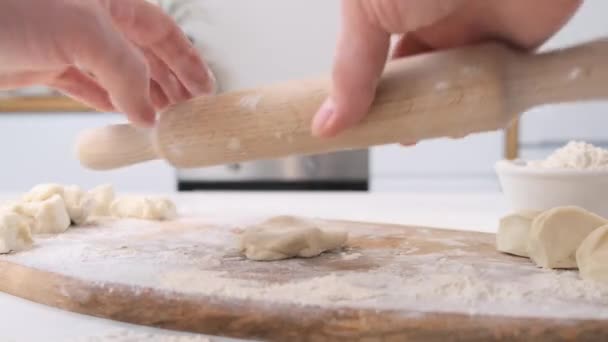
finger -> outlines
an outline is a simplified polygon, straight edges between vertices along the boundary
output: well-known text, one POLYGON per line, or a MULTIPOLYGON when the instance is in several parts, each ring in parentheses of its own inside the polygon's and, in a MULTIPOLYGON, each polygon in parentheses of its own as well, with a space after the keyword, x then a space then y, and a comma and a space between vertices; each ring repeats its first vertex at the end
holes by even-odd
POLYGON ((62 71, 51 70, 53 71, 20 71, 8 73, 4 72, 0 73, 0 90, 7 90, 31 86, 41 84, 57 76, 62 71))
POLYGON ((424 49, 431 50, 453 48, 476 43, 495 38, 496 36, 488 22, 484 18, 480 18, 478 14, 484 12, 480 9, 471 8, 471 6, 483 6, 483 3, 469 2, 467 6, 464 5, 431 25, 419 29, 413 32, 408 35, 408 41, 403 43, 414 49, 424 49))
POLYGON ((405 34, 399 39, 397 43, 394 47, 391 56, 392 59, 396 59, 408 56, 429 52, 433 50, 433 48, 425 43, 421 40, 412 32, 405 34))
POLYGON ((47 85, 58 90, 72 98, 81 102, 97 110, 111 112, 116 110, 113 105, 107 92, 91 77, 83 73, 75 68, 71 67, 57 77, 46 84, 47 85))
POLYGON ((190 94, 183 87, 178 79, 163 61, 161 60, 149 50, 144 49, 143 52, 148 62, 149 67, 152 80, 159 85, 161 90, 163 91, 170 103, 175 103, 183 101, 190 98, 190 94))
POLYGON ((126 114, 129 120, 135 125, 147 127, 152 126, 155 120, 155 112, 149 96, 149 73, 147 64, 143 55, 115 29, 113 24, 109 17, 100 12, 86 12, 81 14, 76 18, 71 18, 72 39, 70 41, 75 64, 92 73, 100 84, 108 93, 116 109, 126 114))
POLYGON ((156 110, 159 111, 167 107, 170 103, 170 102, 165 93, 157 82, 152 80, 150 83, 150 94, 152 102, 156 110))
POLYGON ((312 126, 313 135, 324 137, 330 137, 351 126, 360 120, 368 111, 374 98, 376 87, 386 61, 389 45, 389 34, 380 28, 370 23, 364 14, 359 1, 342 0, 342 23, 337 45, 332 77, 333 82, 330 96, 315 115, 312 126))
POLYGON ((117 26, 125 33, 127 37, 138 45, 151 50, 156 56, 162 60, 191 94, 196 95, 213 92, 215 88, 215 80, 209 68, 191 42, 173 20, 158 7, 146 1, 136 0, 105 0, 104 2, 109 10, 117 26))

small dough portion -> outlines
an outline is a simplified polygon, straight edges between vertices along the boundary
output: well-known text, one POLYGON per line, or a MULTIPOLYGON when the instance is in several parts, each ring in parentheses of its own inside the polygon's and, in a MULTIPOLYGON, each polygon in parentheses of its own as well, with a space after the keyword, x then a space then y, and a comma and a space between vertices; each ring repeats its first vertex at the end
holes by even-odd
POLYGON ((240 252, 249 259, 259 261, 269 261, 285 259, 295 257, 301 257, 308 258, 317 256, 326 251, 333 250, 342 247, 345 243, 348 236, 346 232, 342 231, 335 231, 321 230, 312 222, 308 220, 290 216, 279 216, 247 229, 241 236, 240 245, 240 252))
POLYGON ((0 211, 0 254, 6 254, 6 253, 22 251, 31 247, 33 243, 30 230, 31 219, 7 210, 0 211))
POLYGON ((546 211, 534 219, 528 240, 528 252, 531 259, 539 266, 546 268, 577 268, 576 251, 584 239, 594 230, 608 223, 608 221, 601 217, 582 208, 571 206, 553 208, 546 211))
POLYGON ((576 259, 580 274, 580 276, 584 279, 608 284, 608 224, 595 230, 585 238, 577 250, 576 255, 576 259))
POLYGON ((94 202, 93 207, 90 214, 92 216, 110 216, 110 206, 115 197, 115 193, 113 188, 111 184, 104 184, 93 188, 87 193, 92 197, 94 202))
POLYGON ((79 187, 75 185, 63 186, 59 184, 51 183, 40 184, 31 189, 28 193, 23 196, 23 202, 38 202, 47 200, 54 195, 58 195, 62 197, 64 201, 70 218, 73 223, 77 225, 84 223, 92 211, 95 204, 93 198, 79 187))
POLYGON ((84 224, 95 207, 95 203, 92 196, 85 192, 80 186, 73 185, 63 187, 63 196, 71 221, 76 225, 84 224))
POLYGON ((45 200, 33 202, 26 202, 13 206, 12 211, 16 213, 30 218, 33 222, 31 229, 32 234, 56 234, 64 232, 69 228, 71 221, 64 201, 62 197, 56 194, 45 200))
POLYGON ((63 197, 63 186, 59 184, 53 183, 46 183, 40 184, 35 186, 27 193, 21 198, 25 202, 32 202, 43 201, 48 199, 54 195, 59 195, 63 197))
POLYGON ((139 196, 123 196, 115 199, 110 206, 110 212, 111 216, 119 218, 130 218, 150 220, 169 220, 174 219, 177 215, 177 211, 175 205, 171 200, 164 198, 155 198, 139 196))
POLYGON ((506 253, 526 257, 530 257, 527 250, 528 238, 533 220, 543 212, 539 211, 521 211, 506 216, 501 219, 499 223, 499 228, 496 237, 496 245, 498 251, 506 253))

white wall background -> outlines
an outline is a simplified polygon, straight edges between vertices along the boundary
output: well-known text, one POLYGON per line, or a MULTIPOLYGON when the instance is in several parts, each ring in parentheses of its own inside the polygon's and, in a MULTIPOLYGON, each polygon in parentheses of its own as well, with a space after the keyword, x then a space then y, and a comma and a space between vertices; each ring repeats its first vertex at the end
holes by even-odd
POLYGON ((68 184, 75 184, 88 188, 104 183, 113 183, 119 191, 167 192, 175 189, 174 170, 162 162, 152 162, 110 172, 98 172, 87 170, 81 167, 74 154, 74 141, 81 130, 124 121, 123 117, 115 114, 80 113, 64 114, 49 113, 41 114, 13 114, 9 115, 2 113, 0 117, 0 157, 0 192, 22 192, 39 183, 46 182, 56 182, 68 184))
MULTIPOLYGON (((584 140, 608 147, 608 102, 589 102, 587 103, 575 103, 542 107, 529 111, 522 117, 521 128, 522 157, 527 159, 542 158, 551 152, 555 148, 564 144, 571 139, 584 140)), ((543 51, 567 46, 581 42, 608 36, 608 22, 606 18, 608 11, 608 1, 600 0, 585 0, 582 6, 569 24, 542 47, 543 51)))
MULTIPOLYGON (((201 0, 207 13, 204 19, 187 27, 194 35, 217 71, 223 90, 238 89, 324 73, 330 70, 335 39, 339 23, 339 2, 335 0, 201 0)), ((175 186, 175 175, 172 169, 162 162, 149 163, 112 172, 92 172, 81 168, 72 153, 72 143, 81 129, 123 120, 119 116, 111 114, 28 114, 0 115, 0 136, 3 142, 0 146, 0 191, 22 191, 34 184, 45 181, 76 183, 87 187, 111 181, 124 191, 172 191, 175 186)), ((421 190, 425 191, 474 190, 498 190, 492 168, 494 162, 502 157, 502 133, 495 132, 477 135, 456 141, 445 139, 423 142, 412 148, 389 146, 373 148, 371 158, 372 188, 378 191, 421 190)), ((523 156, 543 156, 554 146, 572 138, 600 141, 606 140, 607 106, 602 103, 540 108, 524 115, 522 126, 523 156)), ((567 27, 548 43, 545 49, 557 47, 608 34, 608 23, 605 19, 608 9, 608 0, 586 0, 581 10, 567 27)))

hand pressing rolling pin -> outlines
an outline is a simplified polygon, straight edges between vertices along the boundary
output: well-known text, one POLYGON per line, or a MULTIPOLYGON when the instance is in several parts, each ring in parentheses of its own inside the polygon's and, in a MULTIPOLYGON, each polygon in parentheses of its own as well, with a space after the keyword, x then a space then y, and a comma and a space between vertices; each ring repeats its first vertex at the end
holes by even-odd
POLYGON ((139 126, 150 126, 154 124, 155 112, 169 105, 203 94, 213 92, 214 78, 197 51, 171 18, 158 7, 143 0, 2 0, 0 4, 0 90, 37 85, 50 86, 86 104, 102 111, 119 111, 125 113, 131 122, 139 126))
POLYGON ((503 41, 518 48, 531 49, 539 46, 560 29, 575 12, 583 1, 577 0, 506 0, 348 0, 342 0, 342 25, 337 46, 333 71, 333 84, 329 96, 315 116, 313 123, 313 134, 323 137, 330 137, 357 123, 365 116, 374 100, 377 83, 384 68, 389 52, 390 34, 401 34, 400 38, 392 52, 392 59, 405 57, 427 52, 494 40, 503 41))
POLYGON ((124 112, 134 126, 155 128, 149 131, 138 130, 128 125, 109 127, 85 134, 79 142, 78 151, 81 164, 94 169, 111 169, 162 157, 177 167, 197 167, 298 154, 312 154, 398 142, 445 136, 455 137, 504 127, 514 114, 535 105, 566 99, 597 98, 596 85, 603 74, 578 82, 535 93, 536 98, 530 100, 525 93, 538 78, 550 85, 560 69, 576 67, 562 61, 598 63, 602 52, 590 45, 570 51, 564 60, 559 53, 535 59, 494 43, 453 51, 456 47, 497 40, 520 50, 528 50, 540 45, 564 25, 581 4, 581 0, 342 0, 342 31, 338 40, 332 77, 311 82, 298 82, 211 97, 197 96, 213 92, 214 78, 205 63, 175 23, 157 7, 142 0, 7 0, 0 2, 0 89, 41 84, 53 87, 100 110, 124 112), (391 34, 403 35, 392 53, 393 60, 440 49, 446 52, 404 59, 386 66, 391 34), (462 91, 442 91, 449 88, 444 79, 463 81, 462 91), (168 107, 161 117, 155 126, 155 112, 168 107), (462 70, 476 69, 465 78, 462 70), (552 68, 539 68, 549 60, 552 68), (537 77, 521 77, 523 71, 537 77), (585 91, 573 92, 587 84, 585 91))

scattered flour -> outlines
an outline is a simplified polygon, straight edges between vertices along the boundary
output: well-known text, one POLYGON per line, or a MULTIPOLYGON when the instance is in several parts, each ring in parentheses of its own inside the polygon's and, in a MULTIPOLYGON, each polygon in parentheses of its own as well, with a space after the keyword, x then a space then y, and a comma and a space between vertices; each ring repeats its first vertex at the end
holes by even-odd
POLYGON ((104 335, 81 337, 68 341, 71 342, 139 342, 143 341, 150 342, 212 342, 212 340, 206 337, 193 335, 194 334, 178 333, 171 334, 167 333, 143 332, 137 332, 132 330, 124 329, 122 330, 118 330, 104 335))
POLYGON ((575 68, 571 69, 568 75, 568 79, 571 80, 575 80, 581 77, 583 70, 581 67, 573 67, 575 68))
MULTIPOLYGON (((28 266, 64 274, 87 280, 109 292, 130 289, 135 294, 147 292, 152 287, 168 296, 183 293, 222 299, 228 302, 253 301, 265 304, 382 310, 399 310, 405 313, 428 312, 451 312, 526 317, 546 317, 572 319, 588 318, 608 319, 608 287, 579 279, 577 271, 556 271, 539 269, 529 261, 500 254, 480 258, 477 251, 463 246, 464 238, 454 243, 446 242, 457 239, 433 239, 434 244, 442 244, 446 253, 437 253, 414 247, 416 242, 406 238, 403 244, 392 249, 357 249, 342 253, 327 253, 315 259, 293 259, 276 262, 261 263, 245 260, 236 253, 237 238, 234 225, 213 226, 196 220, 181 218, 179 222, 147 222, 129 220, 94 228, 86 227, 73 229, 62 235, 41 239, 35 249, 0 258, 28 266)), ((380 231, 373 225, 349 229, 349 237, 375 244, 386 238, 400 233, 396 231, 380 231)), ((64 288, 62 295, 80 301, 90 295, 87 289, 64 288)), ((475 240, 476 244, 493 245, 494 239, 488 235, 487 241, 475 240)), ((427 238, 434 238, 432 230, 427 229, 427 238)))
POLYGON ((363 255, 360 253, 350 253, 344 252, 340 254, 342 258, 342 260, 355 260, 361 257, 363 255))
POLYGON ((608 170, 608 150, 594 146, 588 143, 575 141, 571 141, 563 147, 554 152, 544 160, 536 161, 529 161, 528 166, 540 168, 553 169, 593 170, 608 170))
POLYGON ((295 282, 277 283, 268 285, 261 282, 230 278, 226 271, 214 272, 173 272, 165 274, 161 279, 161 285, 169 289, 183 292, 212 295, 228 298, 235 298, 249 300, 262 300, 268 302, 279 302, 306 305, 324 305, 341 302, 367 299, 382 296, 381 292, 354 284, 346 279, 335 274, 312 278, 295 282))
POLYGON ((435 88, 437 91, 441 91, 446 90, 450 88, 450 83, 446 81, 441 81, 435 84, 435 88))

